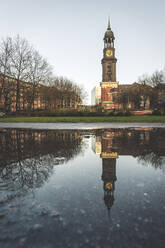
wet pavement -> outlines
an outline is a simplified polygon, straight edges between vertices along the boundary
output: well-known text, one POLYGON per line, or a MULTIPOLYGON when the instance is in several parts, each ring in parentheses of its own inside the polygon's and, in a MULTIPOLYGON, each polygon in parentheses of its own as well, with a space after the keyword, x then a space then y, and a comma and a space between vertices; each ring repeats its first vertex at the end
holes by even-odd
POLYGON ((10 247, 23 248, 61 248, 65 247, 76 248, 107 248, 111 247, 134 248, 164 248, 165 244, 164 228, 165 224, 165 148, 164 144, 165 138, 165 128, 143 127, 118 129, 118 128, 90 130, 50 130, 5 128, 0 130, 0 247, 6 248, 10 247))
POLYGON ((165 123, 0 123, 0 128, 17 128, 44 129, 48 129, 53 130, 57 129, 57 130, 61 129, 60 130, 66 129, 64 130, 86 129, 85 130, 91 129, 90 130, 94 129, 111 128, 128 128, 132 127, 137 128, 135 127, 145 128, 149 127, 165 128, 165 123))

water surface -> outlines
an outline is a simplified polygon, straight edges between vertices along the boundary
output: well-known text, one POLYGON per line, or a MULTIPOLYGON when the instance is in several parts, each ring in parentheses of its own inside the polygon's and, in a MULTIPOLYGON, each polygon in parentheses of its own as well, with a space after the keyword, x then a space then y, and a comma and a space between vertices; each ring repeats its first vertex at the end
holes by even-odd
POLYGON ((165 247, 164 231, 165 221, 164 215, 165 209, 165 144, 165 129, 149 128, 127 129, 75 130, 42 130, 20 129, 2 129, 0 135, 0 247, 29 247, 41 248, 50 247, 69 247, 73 248, 82 247, 102 248, 117 247, 125 248, 132 247, 165 247))

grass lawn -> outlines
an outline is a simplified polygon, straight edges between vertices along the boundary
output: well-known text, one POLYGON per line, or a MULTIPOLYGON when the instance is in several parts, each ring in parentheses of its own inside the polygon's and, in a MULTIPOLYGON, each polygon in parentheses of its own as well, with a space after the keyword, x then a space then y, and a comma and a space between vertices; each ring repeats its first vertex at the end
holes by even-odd
POLYGON ((25 123, 23 122, 30 123, 50 123, 65 122, 76 123, 81 122, 85 123, 104 122, 112 122, 129 123, 133 122, 160 123, 165 123, 165 116, 147 116, 143 115, 145 116, 122 116, 124 117, 119 116, 115 116, 109 117, 111 116, 95 117, 78 117, 80 116, 74 117, 68 116, 70 117, 34 117, 16 117, 0 118, 0 122, 12 123, 16 122, 25 123))

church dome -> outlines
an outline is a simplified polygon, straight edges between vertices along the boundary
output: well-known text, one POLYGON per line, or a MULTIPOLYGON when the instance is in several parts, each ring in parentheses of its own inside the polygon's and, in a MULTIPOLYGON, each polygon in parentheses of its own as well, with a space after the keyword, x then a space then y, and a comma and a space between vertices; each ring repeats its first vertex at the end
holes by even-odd
POLYGON ((112 39, 114 40, 115 39, 113 31, 111 29, 107 29, 107 31, 106 31, 104 36, 104 40, 108 38, 109 39, 113 38, 112 39))
POLYGON ((107 42, 108 41, 109 42, 110 41, 114 41, 115 39, 113 31, 111 30, 110 23, 110 19, 108 21, 108 25, 106 33, 105 31, 104 39, 103 40, 107 42))

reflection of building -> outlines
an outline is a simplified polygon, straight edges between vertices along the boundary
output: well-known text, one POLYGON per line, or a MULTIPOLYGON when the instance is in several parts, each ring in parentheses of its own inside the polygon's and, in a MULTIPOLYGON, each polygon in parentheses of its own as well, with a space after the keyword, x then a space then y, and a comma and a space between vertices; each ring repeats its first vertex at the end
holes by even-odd
POLYGON ((117 181, 116 174, 116 159, 114 158, 105 158, 103 159, 102 160, 102 178, 104 185, 103 183, 104 195, 104 202, 107 207, 108 210, 110 210, 113 205, 114 201, 114 197, 115 183, 116 179, 117 181))
POLYGON ((113 132, 109 132, 109 131, 107 132, 103 132, 102 137, 102 145, 101 158, 117 158, 118 156, 117 152, 113 149, 113 137, 119 133, 113 132))
POLYGON ((103 184, 104 194, 104 202, 107 207, 108 210, 110 210, 114 202, 114 194, 116 177, 116 158, 118 157, 118 153, 113 149, 113 139, 115 135, 119 135, 117 134, 119 133, 111 131, 107 131, 102 133, 101 146, 101 152, 100 156, 102 159, 102 178, 104 185, 103 184))
POLYGON ((98 130, 95 135, 92 139, 92 150, 97 154, 99 154, 102 159, 102 176, 104 192, 104 200, 105 204, 109 210, 112 206, 114 202, 114 195, 116 176, 116 158, 118 158, 118 155, 125 156, 125 155, 130 156, 137 157, 139 161, 145 161, 145 164, 149 163, 155 168, 163 168, 165 156, 165 148, 164 144, 165 136, 165 131, 161 130, 157 131, 153 130, 150 128, 136 128, 132 130, 130 129, 117 129, 119 130, 111 129, 102 131, 98 130))
POLYGON ((81 142, 82 138, 80 135, 79 131, 70 131, 70 132, 62 130, 63 131, 41 130, 26 130, 10 129, 6 132, 0 132, 0 145, 1 149, 0 156, 0 162, 1 166, 17 162, 28 158, 32 158, 35 156, 41 156, 49 154, 59 157, 64 157, 68 159, 75 155, 81 147, 81 142))
POLYGON ((92 136, 92 150, 97 154, 101 154, 101 136, 92 136))
POLYGON ((79 131, 69 131, 61 130, 63 131, 45 130, 28 130, 10 129, 8 130, 0 130, 0 145, 1 149, 0 154, 0 182, 2 178, 2 180, 7 183, 10 189, 14 187, 16 189, 26 187, 25 191, 29 188, 39 187, 48 179, 52 172, 54 166, 62 164, 78 155, 81 151, 82 147, 81 143, 82 137, 79 131))
POLYGON ((108 211, 110 210, 114 202, 114 195, 116 176, 116 159, 118 155, 117 151, 113 148, 114 138, 115 136, 119 136, 120 132, 109 131, 101 132, 103 133, 99 136, 95 136, 92 141, 92 147, 93 151, 97 154, 99 154, 102 159, 102 175, 104 194, 104 202, 107 207, 108 211))

